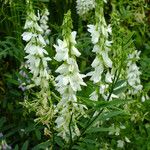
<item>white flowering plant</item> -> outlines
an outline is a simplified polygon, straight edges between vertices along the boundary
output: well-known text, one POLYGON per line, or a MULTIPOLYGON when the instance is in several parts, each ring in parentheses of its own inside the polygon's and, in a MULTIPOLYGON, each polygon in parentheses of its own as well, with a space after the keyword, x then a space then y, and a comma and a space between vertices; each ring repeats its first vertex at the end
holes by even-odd
POLYGON ((150 135, 149 133, 150 129, 149 108, 150 104, 149 97, 149 58, 149 43, 147 39, 149 32, 145 16, 148 14, 146 10, 148 3, 144 4, 143 0, 136 1, 98 0, 64 0, 57 1, 41 0, 35 1, 29 0, 23 1, 19 0, 2 2, 3 6, 7 6, 6 10, 2 7, 2 15, 4 17, 1 22, 4 23, 0 28, 5 29, 0 31, 3 40, 5 33, 14 37, 6 41, 0 41, 0 62, 2 62, 0 76, 0 139, 0 149, 32 149, 71 150, 80 149, 92 150, 135 149, 150 149, 149 142, 150 135), (8 24, 5 24, 5 16, 3 13, 8 10, 13 15, 8 18, 8 24), (12 17, 11 28, 7 28, 9 24, 12 17), (21 52, 25 59, 21 59, 20 54, 21 52), (18 14, 18 16, 13 16, 14 14, 18 14), (27 9, 19 9, 25 7, 27 9))

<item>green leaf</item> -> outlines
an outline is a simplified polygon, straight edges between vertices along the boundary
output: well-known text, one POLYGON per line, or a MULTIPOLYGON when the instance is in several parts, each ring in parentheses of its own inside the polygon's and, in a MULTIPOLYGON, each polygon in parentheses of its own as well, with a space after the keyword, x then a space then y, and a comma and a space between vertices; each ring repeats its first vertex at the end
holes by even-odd
POLYGON ((105 101, 101 100, 97 101, 93 101, 87 98, 81 97, 79 97, 80 102, 81 101, 88 106, 93 108, 97 110, 100 110, 102 108, 111 107, 115 105, 115 106, 118 105, 124 104, 129 102, 131 100, 121 100, 119 99, 111 101, 105 101))
POLYGON ((13 135, 17 132, 18 132, 18 128, 14 129, 13 129, 6 134, 5 133, 4 138, 7 138, 13 135))
POLYGON ((55 137, 55 141, 60 147, 64 147, 64 144, 61 138, 59 137, 55 137))
POLYGON ((51 144, 50 140, 49 140, 45 142, 43 142, 41 143, 32 148, 32 150, 42 150, 40 149, 44 150, 50 146, 51 144))
POLYGON ((127 81, 125 80, 121 80, 117 81, 117 82, 114 87, 114 89, 119 87, 125 83, 127 81))
POLYGON ((96 142, 93 138, 93 141, 92 139, 84 138, 84 142, 90 144, 88 143, 92 144, 96 144, 96 142))
POLYGON ((22 150, 27 150, 28 148, 29 142, 30 141, 26 140, 21 149, 22 150))
POLYGON ((85 148, 80 147, 82 146, 74 145, 72 148, 72 149, 77 150, 85 150, 85 148))
POLYGON ((124 87, 120 87, 116 89, 114 89, 113 94, 117 95, 126 91, 127 90, 127 86, 122 86, 124 87))
POLYGON ((18 144, 17 144, 14 149, 15 150, 19 150, 19 148, 18 144))
POLYGON ((36 136, 38 140, 41 140, 41 133, 37 128, 35 131, 36 136))
POLYGON ((133 42, 132 38, 134 34, 134 32, 131 32, 128 36, 126 40, 125 41, 124 47, 123 48, 124 50, 128 49, 133 42))
POLYGON ((36 129, 36 128, 35 124, 31 123, 31 125, 30 123, 26 129, 25 127, 25 132, 28 133, 36 129))
POLYGON ((87 133, 91 133, 104 132, 108 132, 113 130, 110 128, 97 127, 93 127, 89 129, 85 132, 87 133))
POLYGON ((16 126, 14 125, 16 124, 8 124, 10 125, 6 125, 2 128, 2 132, 6 131, 16 126))
POLYGON ((49 2, 49 0, 36 0, 38 1, 45 2, 49 2))
POLYGON ((97 116, 97 118, 94 122, 98 121, 99 120, 104 121, 113 117, 117 116, 121 114, 126 114, 125 111, 121 111, 123 110, 119 111, 111 111, 106 113, 102 113, 101 116, 100 114, 98 118, 97 116))
POLYGON ((6 121, 6 117, 1 117, 0 120, 0 130, 6 121))

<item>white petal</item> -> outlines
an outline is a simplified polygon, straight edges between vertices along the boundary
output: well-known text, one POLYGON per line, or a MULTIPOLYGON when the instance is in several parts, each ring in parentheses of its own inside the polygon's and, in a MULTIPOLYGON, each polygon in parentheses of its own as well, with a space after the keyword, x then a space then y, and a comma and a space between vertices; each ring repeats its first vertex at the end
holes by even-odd
POLYGON ((73 46, 72 47, 71 51, 72 53, 73 54, 78 57, 82 54, 78 51, 78 49, 73 46))
POLYGON ((22 35, 24 41, 28 42, 32 37, 33 34, 30 32, 24 32, 22 35))
POLYGON ((92 63, 91 66, 94 68, 100 65, 101 63, 99 58, 97 56, 92 63))
POLYGON ((28 29, 32 27, 33 27, 34 23, 32 20, 26 20, 25 24, 24 29, 28 29))
POLYGON ((35 66, 38 67, 39 67, 40 63, 40 59, 38 57, 35 62, 35 66))
POLYGON ((69 77, 68 76, 64 76, 66 77, 62 78, 63 84, 66 86, 69 82, 69 77))
POLYGON ((98 30, 96 30, 96 26, 92 25, 86 25, 88 26, 88 30, 91 34, 92 39, 92 43, 95 44, 98 42, 100 35, 98 30))
POLYGON ((71 34, 70 41, 71 39, 72 44, 76 44, 76 40, 75 40, 77 32, 75 31, 74 30, 71 34))
POLYGON ((94 91, 94 92, 90 94, 90 99, 96 101, 98 100, 98 95, 96 91, 94 91))
POLYGON ((112 76, 108 70, 105 77, 105 82, 108 83, 112 83, 112 76))
POLYGON ((43 37, 42 38, 41 34, 39 34, 38 37, 39 42, 43 45, 45 46, 46 44, 43 37))
POLYGON ((111 25, 110 23, 107 27, 107 31, 110 35, 112 32, 112 30, 111 25))
POLYGON ((108 53, 106 52, 102 52, 102 54, 103 60, 106 66, 107 67, 113 68, 112 67, 112 62, 110 58, 108 57, 108 53))
POLYGON ((103 64, 102 64, 97 67, 95 69, 92 73, 92 77, 90 79, 95 83, 97 83, 101 81, 101 76, 104 70, 103 64))
POLYGON ((99 45, 95 44, 97 45, 94 45, 92 52, 96 52, 97 53, 99 51, 101 51, 101 47, 100 49, 99 45))

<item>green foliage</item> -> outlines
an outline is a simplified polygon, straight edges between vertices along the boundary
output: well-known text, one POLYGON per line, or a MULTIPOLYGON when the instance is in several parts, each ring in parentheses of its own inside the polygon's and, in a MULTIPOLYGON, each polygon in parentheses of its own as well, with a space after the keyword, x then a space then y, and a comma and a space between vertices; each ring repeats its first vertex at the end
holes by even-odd
POLYGON ((23 47, 24 46, 15 39, 17 38, 11 37, 5 37, 5 40, 1 41, 0 42, 0 60, 5 59, 3 58, 7 58, 9 57, 15 59, 13 60, 20 61, 20 63, 23 59, 24 53, 22 49, 23 47))

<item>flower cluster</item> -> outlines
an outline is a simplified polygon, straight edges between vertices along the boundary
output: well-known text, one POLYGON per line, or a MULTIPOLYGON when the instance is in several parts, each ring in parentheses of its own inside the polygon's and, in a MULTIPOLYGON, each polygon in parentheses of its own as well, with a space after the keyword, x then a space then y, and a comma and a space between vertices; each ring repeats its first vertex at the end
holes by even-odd
MULTIPOLYGON (((62 40, 58 39, 58 45, 54 45, 54 46, 56 50, 56 54, 54 58, 56 60, 59 62, 63 61, 63 64, 57 68, 56 72, 60 74, 56 78, 56 88, 59 92, 61 96, 61 100, 59 102, 56 107, 55 113, 59 114, 58 115, 57 119, 55 121, 56 125, 56 129, 59 133, 57 134, 62 137, 63 137, 67 142, 70 136, 69 133, 69 126, 71 126, 72 137, 76 136, 74 135, 79 135, 79 130, 76 124, 76 119, 80 114, 84 114, 84 105, 81 105, 77 104, 77 100, 76 93, 81 90, 81 85, 85 86, 86 84, 84 83, 82 78, 86 77, 85 76, 85 75, 79 73, 79 71, 77 63, 75 58, 80 56, 80 52, 78 50, 75 46, 76 42, 75 37, 76 39, 76 32, 74 31, 70 33, 66 31, 67 32, 64 31, 62 32, 67 34, 62 36, 65 38, 62 40)), ((69 23, 70 24, 71 19, 70 21, 71 15, 69 10, 64 19, 64 25, 66 22, 68 26, 69 23)), ((68 28, 64 28, 65 31, 68 28)), ((67 27, 70 28, 70 26, 67 27)))
POLYGON ((112 62, 110 58, 109 57, 109 53, 112 41, 109 40, 109 34, 111 34, 111 29, 110 25, 107 26, 104 16, 103 11, 103 2, 98 3, 100 4, 96 4, 96 11, 95 15, 96 19, 96 24, 94 25, 88 25, 88 30, 91 34, 92 39, 91 40, 94 45, 92 52, 96 53, 96 57, 92 63, 92 67, 94 68, 94 71, 89 72, 87 75, 92 77, 90 79, 95 83, 97 84, 98 83, 100 87, 100 89, 96 91, 93 92, 90 96, 92 100, 97 100, 98 98, 98 94, 101 94, 105 100, 107 99, 108 95, 107 91, 108 89, 108 84, 106 83, 112 83, 112 80, 113 76, 110 70, 112 67, 112 62), (103 82, 102 78, 104 73, 105 68, 107 71, 106 75, 105 73, 105 78, 103 82))
POLYGON ((40 27, 43 29, 44 33, 43 34, 46 44, 50 44, 49 43, 48 35, 50 34, 50 30, 47 24, 48 22, 48 20, 49 12, 47 8, 45 8, 42 13, 41 15, 42 15, 40 19, 40 27))
POLYGON ((45 9, 42 15, 40 15, 36 16, 33 10, 31 3, 28 2, 29 8, 28 6, 27 17, 24 28, 26 30, 22 35, 24 41, 28 42, 24 50, 25 50, 26 54, 28 55, 24 57, 28 60, 25 63, 27 67, 30 71, 31 76, 31 82, 26 88, 30 89, 34 86, 39 86, 39 90, 37 91, 35 95, 34 100, 30 101, 30 100, 26 95, 23 105, 30 110, 35 111, 37 117, 34 121, 41 122, 49 128, 51 123, 51 119, 53 118, 53 113, 54 107, 52 104, 51 96, 51 92, 49 87, 49 83, 52 77, 51 72, 48 66, 48 62, 52 59, 48 57, 48 53, 45 48, 48 42, 48 36, 50 32, 47 25, 49 11, 45 9))
MULTIPOLYGON (((48 55, 47 51, 43 48, 47 45, 46 44, 45 40, 42 35, 47 27, 45 28, 44 26, 40 27, 38 23, 39 19, 34 13, 33 10, 29 10, 27 16, 27 17, 24 28, 26 30, 22 35, 24 41, 28 42, 24 50, 27 54, 27 56, 25 58, 27 59, 26 63, 29 69, 30 69, 30 73, 33 75, 32 79, 35 85, 38 86, 40 85, 42 87, 48 87, 48 81, 50 78, 48 66, 48 61, 49 61, 52 59, 45 55, 48 55)), ((43 23, 43 22, 46 24, 44 21, 40 21, 43 23)), ((44 20, 43 18, 42 20, 44 20)))
POLYGON ((135 50, 130 54, 128 56, 127 71, 127 77, 128 83, 131 88, 129 91, 129 94, 134 95, 141 91, 142 89, 142 87, 140 79, 141 71, 140 73, 139 68, 136 64, 136 61, 140 59, 139 57, 140 53, 140 50, 139 52, 136 50, 135 50))
POLYGON ((88 12, 94 8, 95 8, 95 0, 77 0, 76 3, 77 3, 76 10, 77 8, 77 13, 81 16, 83 16, 88 13, 88 12))

